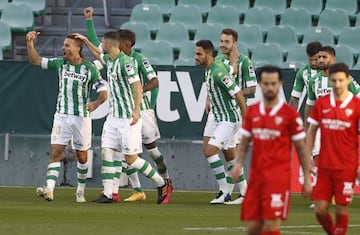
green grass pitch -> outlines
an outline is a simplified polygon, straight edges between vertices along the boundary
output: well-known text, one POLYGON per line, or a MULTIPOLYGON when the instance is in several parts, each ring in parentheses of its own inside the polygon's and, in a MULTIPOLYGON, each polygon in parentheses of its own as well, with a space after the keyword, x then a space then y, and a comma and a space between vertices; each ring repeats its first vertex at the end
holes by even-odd
MULTIPOLYGON (((212 206, 208 202, 214 197, 215 192, 174 191, 171 203, 166 205, 156 205, 156 193, 153 189, 146 191, 147 197, 146 202, 109 204, 103 205, 88 203, 79 204, 75 202, 74 188, 56 188, 54 202, 48 202, 36 196, 34 187, 0 187, 0 234, 21 235, 43 234, 62 235, 82 234, 86 235, 99 234, 124 234, 129 235, 154 234, 158 235, 165 234, 175 235, 180 234, 196 235, 201 234, 245 234, 242 223, 239 219, 239 206, 228 206, 224 205, 212 206)), ((310 202, 299 195, 292 195, 290 214, 288 221, 282 224, 282 234, 324 234, 315 220, 312 210, 308 208, 310 202)), ((355 197, 350 210, 350 223, 348 235, 360 234, 360 202, 359 197, 355 197)), ((98 197, 101 189, 87 189, 86 196, 88 202, 98 197)), ((123 199, 131 194, 130 190, 120 189, 121 195, 123 199)))

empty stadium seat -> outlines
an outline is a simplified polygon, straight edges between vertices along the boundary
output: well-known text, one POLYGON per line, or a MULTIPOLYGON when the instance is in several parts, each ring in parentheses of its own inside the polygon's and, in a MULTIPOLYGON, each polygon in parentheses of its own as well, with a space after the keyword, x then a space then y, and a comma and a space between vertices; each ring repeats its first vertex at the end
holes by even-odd
POLYGON ((358 11, 358 0, 348 0, 344 1, 334 0, 326 0, 325 9, 340 9, 344 10, 351 19, 355 20, 357 11, 358 11))
POLYGON ((8 4, 8 0, 0 0, 0 13, 3 11, 4 7, 8 4))
POLYGON ((178 5, 193 5, 198 6, 201 12, 203 17, 205 18, 210 10, 211 6, 211 0, 195 0, 197 1, 191 0, 178 0, 178 5))
POLYGON ((159 6, 158 5, 148 4, 139 4, 134 7, 131 13, 130 18, 130 22, 142 22, 146 24, 148 29, 150 30, 152 36, 155 36, 158 29, 163 22, 163 19, 161 11, 159 6))
POLYGON ((304 36, 302 43, 305 44, 306 44, 312 41, 317 41, 321 42, 322 45, 330 45, 330 46, 334 44, 334 36, 331 30, 327 27, 310 27, 305 31, 304 36))
POLYGON ((269 29, 267 36, 266 42, 269 43, 277 43, 281 45, 282 50, 283 54, 286 54, 290 46, 294 44, 298 44, 298 39, 295 30, 293 26, 286 26, 280 25, 282 26, 273 26, 273 27, 269 29))
POLYGON ((298 61, 301 62, 306 63, 308 62, 307 58, 306 49, 306 45, 304 44, 295 44, 291 46, 290 45, 286 58, 286 62, 293 62, 293 63, 298 61))
POLYGON ((0 46, 1 46, 0 50, 7 50, 12 49, 12 36, 10 27, 8 26, 6 22, 4 22, 0 21, 0 46))
POLYGON ((254 6, 257 7, 268 7, 274 10, 274 14, 278 15, 282 14, 285 9, 286 9, 287 5, 287 0, 256 0, 254 6))
POLYGON ((188 32, 183 24, 179 23, 166 23, 161 25, 157 33, 156 40, 157 41, 164 41, 168 42, 175 52, 179 51, 183 43, 184 43, 189 40, 188 32))
POLYGON ((350 69, 355 70, 360 70, 360 61, 359 61, 350 69))
POLYGON ((172 11, 175 7, 175 0, 142 0, 142 4, 154 4, 159 6, 161 10, 163 17, 167 19, 168 18, 169 18, 172 11))
POLYGON ((237 9, 240 15, 240 18, 244 18, 245 12, 247 12, 250 7, 250 2, 247 0, 241 0, 243 1, 235 0, 217 0, 216 5, 219 6, 229 6, 234 8, 237 9))
POLYGON ((141 50, 142 54, 149 58, 150 62, 159 65, 172 65, 173 63, 173 51, 169 43, 165 42, 153 41, 149 41, 147 42, 146 42, 141 50))
POLYGON ((191 36, 193 36, 197 28, 201 23, 202 25, 202 18, 201 14, 200 9, 198 6, 190 5, 177 5, 173 10, 169 19, 169 22, 177 23, 181 23, 184 24, 191 36))
POLYGON ((181 49, 180 47, 179 55, 178 59, 189 60, 193 60, 194 58, 195 42, 193 41, 188 41, 184 43, 183 42, 181 49))
POLYGON ((212 41, 212 42, 217 51, 219 47, 219 42, 222 30, 223 30, 224 26, 220 24, 216 23, 204 23, 199 26, 196 32, 194 40, 196 41, 200 40, 205 39, 212 41))
POLYGON ((128 29, 133 31, 136 35, 136 42, 134 46, 134 49, 137 50, 141 50, 141 49, 145 43, 151 40, 150 33, 149 29, 148 29, 146 24, 142 22, 126 22, 122 24, 120 28, 123 29, 128 29))
POLYGON ((271 8, 267 7, 255 7, 251 8, 246 12, 244 20, 244 24, 257 25, 259 25, 264 33, 266 33, 269 29, 270 28, 275 25, 275 17, 274 12, 271 8))
POLYGON ((264 44, 259 44, 253 48, 251 59, 256 67, 257 67, 264 64, 268 64, 280 65, 283 61, 283 57, 280 46, 278 44, 274 43, 262 43, 264 44))
POLYGON ((241 42, 238 41, 237 44, 237 48, 241 55, 242 54, 248 56, 249 56, 249 52, 245 43, 241 42))
POLYGON ((249 25, 243 24, 234 28, 238 33, 239 36, 238 41, 239 42, 246 44, 246 45, 248 49, 249 53, 251 53, 254 46, 258 44, 263 43, 263 35, 260 26, 254 25, 249 25))
POLYGON ((336 52, 336 62, 342 62, 348 65, 350 69, 351 68, 352 68, 354 64, 354 56, 350 47, 345 45, 336 45, 334 48, 336 52))
POLYGON ((185 59, 181 58, 174 61, 174 66, 195 66, 195 62, 194 58, 190 59, 185 59))
POLYGON ((322 27, 325 26, 331 29, 336 37, 338 37, 341 32, 342 31, 346 28, 350 27, 349 17, 345 11, 341 9, 325 9, 320 15, 319 17, 318 26, 322 27))
POLYGON ((217 6, 219 5, 212 7, 209 12, 206 23, 218 23, 223 24, 225 28, 229 27, 233 27, 239 24, 239 15, 238 11, 234 8, 229 6, 217 6))
POLYGON ((312 16, 316 19, 318 19, 319 15, 321 12, 323 8, 323 0, 292 0, 291 3, 290 7, 293 8, 304 8, 308 10, 312 16))
POLYGON ((344 29, 344 31, 339 36, 337 45, 345 45, 349 46, 354 54, 358 54, 360 52, 359 47, 358 38, 360 34, 360 27, 351 27, 349 28, 344 29))
POLYGON ((5 6, 5 7, 2 12, 1 17, 1 21, 6 22, 9 26, 12 32, 21 33, 23 33, 33 29, 34 23, 34 16, 32 11, 28 5, 26 4, 22 4, 10 3, 5 6))
POLYGON ((309 11, 303 8, 287 8, 281 16, 280 23, 280 25, 288 25, 293 26, 296 30, 299 39, 302 37, 307 28, 312 26, 311 15, 309 11))
POLYGON ((45 14, 46 8, 46 0, 12 0, 13 3, 22 3, 26 4, 31 8, 34 15, 37 16, 44 14, 45 14))
POLYGON ((284 62, 279 65, 281 67, 279 68, 288 69, 298 69, 303 67, 304 65, 305 67, 305 63, 300 61, 286 62, 288 61, 284 62))

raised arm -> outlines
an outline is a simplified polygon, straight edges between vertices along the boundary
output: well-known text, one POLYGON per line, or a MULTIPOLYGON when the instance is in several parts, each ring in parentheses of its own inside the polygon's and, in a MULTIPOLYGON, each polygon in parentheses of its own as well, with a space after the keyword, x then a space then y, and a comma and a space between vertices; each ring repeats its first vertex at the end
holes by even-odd
POLYGON ((41 58, 34 44, 35 39, 40 35, 40 32, 31 31, 26 34, 27 50, 28 54, 29 62, 34 65, 41 66, 41 58))
POLYGON ((86 19, 87 31, 87 37, 91 43, 95 44, 93 45, 99 46, 101 42, 98 39, 96 31, 93 20, 93 7, 88 7, 84 9, 84 15, 86 19))
POLYGON ((101 56, 100 57, 101 53, 101 52, 99 48, 91 42, 89 40, 87 37, 78 33, 74 33, 75 37, 81 39, 85 44, 88 48, 92 55, 97 59, 101 61, 102 61, 101 56))

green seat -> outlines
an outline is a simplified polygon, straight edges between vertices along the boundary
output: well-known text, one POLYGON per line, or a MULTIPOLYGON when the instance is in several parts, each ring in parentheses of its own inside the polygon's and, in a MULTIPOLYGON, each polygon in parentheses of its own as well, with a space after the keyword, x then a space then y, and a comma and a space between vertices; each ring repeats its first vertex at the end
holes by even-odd
POLYGON ((280 25, 288 25, 293 26, 296 30, 299 39, 302 37, 307 28, 312 26, 311 15, 309 11, 303 8, 288 8, 282 13, 280 21, 280 25))
POLYGON ((322 45, 330 45, 330 46, 334 44, 334 36, 332 31, 327 27, 310 27, 305 31, 302 43, 305 44, 306 44, 313 41, 317 41, 321 42, 322 45))
POLYGON ((259 66, 265 64, 269 64, 280 65, 283 61, 283 56, 279 44, 273 43, 261 43, 263 44, 259 44, 253 49, 251 59, 255 65, 255 66, 259 66))
POLYGON ((250 2, 247 0, 240 0, 242 1, 236 0, 217 0, 216 5, 219 6, 228 6, 232 7, 237 10, 239 14, 241 19, 243 19, 245 14, 248 10, 250 7, 250 2))
POLYGON ((201 23, 202 25, 202 18, 201 14, 200 9, 198 6, 190 5, 177 5, 173 10, 169 19, 169 22, 176 23, 183 23, 192 37, 195 33, 197 28, 201 23))
POLYGON ((254 6, 257 7, 268 7, 272 9, 273 9, 275 15, 279 15, 283 13, 287 6, 287 0, 256 0, 254 6))
POLYGON ((339 36, 337 45, 345 45, 349 46, 354 54, 358 54, 360 52, 358 39, 360 34, 360 27, 350 27, 350 28, 343 29, 345 30, 339 36))
POLYGON ((3 57, 3 51, 4 50, 0 49, 0 60, 1 60, 5 59, 3 57))
POLYGON ((187 59, 181 58, 174 61, 174 66, 195 66, 195 62, 194 58, 191 59, 187 59))
POLYGON ((183 42, 181 49, 180 47, 179 55, 178 59, 187 60, 194 60, 195 50, 195 42, 193 41, 188 41, 184 43, 183 42))
POLYGON ((218 50, 219 46, 219 42, 222 30, 224 29, 224 26, 218 23, 203 23, 205 24, 201 24, 197 29, 194 40, 196 41, 200 40, 205 39, 212 41, 216 50, 218 50))
POLYGON ((308 59, 307 61, 306 46, 305 44, 294 44, 288 48, 288 52, 286 58, 286 62, 294 62, 292 63, 299 61, 304 62, 302 63, 307 63, 308 59))
POLYGON ((0 14, 2 12, 5 7, 9 2, 8 0, 0 0, 0 14))
POLYGON ((279 43, 281 46, 283 54, 286 54, 290 46, 294 44, 298 44, 298 40, 294 27, 290 26, 286 26, 280 25, 282 26, 273 26, 268 32, 266 42, 269 43, 279 43))
POLYGON ((141 22, 126 22, 122 24, 120 28, 123 29, 128 29, 132 31, 136 34, 136 42, 134 46, 134 49, 137 50, 141 50, 141 49, 145 43, 151 40, 150 32, 145 23, 141 22))
POLYGON ((149 58, 150 62, 159 65, 172 65, 173 63, 173 51, 169 43, 165 42, 153 41, 150 41, 146 42, 141 50, 141 53, 145 56, 149 58), (153 61, 155 61, 156 62, 151 62, 153 61))
POLYGON ((142 0, 142 4, 154 4, 159 6, 161 10, 162 14, 165 19, 169 18, 172 11, 175 7, 175 0, 142 0))
POLYGON ((358 60, 358 62, 350 69, 355 70, 360 70, 360 60, 358 60))
POLYGON ((31 8, 34 15, 35 16, 37 16, 45 14, 46 10, 46 0, 12 0, 13 3, 22 3, 26 4, 31 8))
POLYGON ((319 15, 321 12, 323 8, 323 0, 292 0, 291 3, 290 7, 293 8, 304 8, 308 10, 310 14, 315 18, 313 19, 318 19, 319 15))
POLYGON ((275 17, 274 12, 271 8, 267 7, 253 7, 248 10, 245 15, 244 24, 257 25, 259 25, 264 33, 266 34, 269 29, 273 26, 275 25, 275 17))
POLYGON ((180 49, 183 43, 189 40, 189 36, 187 31, 184 25, 180 23, 166 23, 162 25, 161 25, 158 31, 156 38, 157 41, 164 41, 168 42, 175 52, 177 53, 180 49))
POLYGON ((211 0, 178 0, 177 4, 180 5, 193 5, 198 6, 201 12, 203 17, 206 18, 207 15, 210 10, 212 5, 211 0))
POLYGON ((249 56, 249 52, 246 44, 242 42, 239 42, 238 40, 237 44, 237 48, 241 55, 242 54, 248 56, 249 56))
POLYGON ((12 49, 12 36, 10 27, 8 26, 6 22, 4 22, 0 21, 0 40, 1 50, 8 50, 12 49))
POLYGON ((279 65, 281 67, 279 68, 288 69, 295 69, 295 70, 303 67, 304 65, 305 67, 305 63, 300 61, 294 61, 292 62, 284 62, 279 65))
POLYGON ((338 37, 342 31, 346 28, 350 27, 349 17, 345 11, 341 9, 325 9, 320 15, 319 17, 318 26, 322 27, 325 26, 331 29, 336 37, 338 37))
POLYGON ((28 5, 26 4, 9 3, 5 7, 1 15, 1 21, 6 22, 9 26, 12 32, 21 33, 23 33, 32 30, 34 26, 34 16, 32 11, 28 5))
POLYGON ((358 10, 358 0, 348 0, 344 1, 334 0, 326 0, 325 10, 326 9, 337 9, 335 10, 341 9, 345 11, 352 21, 356 19, 356 14, 358 10))
POLYGON ((163 22, 162 14, 159 6, 158 5, 148 4, 139 4, 134 7, 131 13, 130 18, 130 22, 142 22, 146 24, 148 29, 149 29, 152 36, 156 35, 158 29, 163 22))
POLYGON ((239 36, 238 41, 239 42, 246 44, 248 50, 250 54, 255 45, 263 43, 263 35, 260 26, 254 25, 249 25, 243 24, 234 28, 238 33, 239 36))
POLYGON ((219 5, 212 7, 209 12, 206 23, 218 23, 223 24, 225 28, 232 27, 239 25, 239 16, 238 12, 235 8, 228 6, 217 6, 219 5))
POLYGON ((336 52, 336 62, 342 62, 348 65, 350 69, 351 68, 352 68, 354 64, 354 56, 350 47, 345 45, 336 45, 334 48, 336 52))

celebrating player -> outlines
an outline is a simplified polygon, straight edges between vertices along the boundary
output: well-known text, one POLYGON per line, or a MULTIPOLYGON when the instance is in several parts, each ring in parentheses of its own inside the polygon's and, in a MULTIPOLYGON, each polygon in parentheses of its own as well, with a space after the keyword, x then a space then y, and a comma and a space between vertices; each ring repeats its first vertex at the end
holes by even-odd
POLYGON ((211 112, 213 113, 215 122, 212 130, 211 137, 204 136, 204 145, 203 147, 205 156, 217 180, 219 187, 219 192, 216 198, 209 203, 214 204, 222 204, 225 202, 230 200, 230 192, 231 188, 227 182, 227 173, 219 156, 219 151, 222 149, 226 150, 235 147, 234 136, 239 128, 241 117, 244 113, 246 109, 246 104, 240 88, 230 76, 225 64, 219 61, 214 59, 213 55, 214 51, 214 47, 211 41, 207 40, 201 40, 196 43, 195 56, 196 66, 204 66, 206 70, 205 78, 208 90, 208 95, 210 103, 211 112))
POLYGON ((294 142, 304 174, 303 192, 305 196, 309 195, 311 191, 310 178, 310 158, 305 147, 305 134, 302 119, 296 111, 279 97, 279 91, 282 84, 282 80, 280 68, 268 65, 260 69, 259 77, 259 82, 263 95, 263 99, 255 105, 249 107, 247 111, 241 132, 243 135, 240 146, 237 162, 232 169, 231 175, 235 180, 239 175, 250 143, 252 140, 253 148, 249 184, 242 207, 241 214, 241 219, 245 221, 248 234, 255 235, 265 234, 270 235, 276 235, 280 234, 280 228, 281 220, 287 219, 288 214, 290 191, 291 142, 294 142))
POLYGON ((317 183, 314 187, 312 198, 315 202, 315 206, 314 211, 317 219, 327 234, 331 234, 345 235, 348 227, 348 208, 352 200, 355 181, 357 175, 358 161, 358 135, 360 115, 360 100, 351 93, 348 89, 352 81, 349 71, 348 66, 343 63, 338 63, 330 66, 329 71, 329 78, 332 89, 330 93, 317 99, 308 120, 310 124, 307 134, 306 144, 309 151, 313 149, 317 129, 320 128, 321 136, 321 146, 318 161, 318 170, 317 183), (336 208, 335 207, 336 220, 335 227, 328 210, 332 196, 335 196, 336 208))
POLYGON ((87 159, 87 151, 91 145, 92 126, 89 112, 93 111, 108 98, 106 88, 96 67, 82 57, 81 53, 82 47, 82 41, 78 39, 73 35, 69 35, 65 38, 62 50, 64 55, 62 59, 58 58, 41 58, 34 45, 34 41, 41 33, 32 31, 27 33, 26 37, 29 60, 32 64, 40 66, 44 69, 57 71, 59 75, 59 90, 56 108, 56 112, 54 116, 51 138, 51 151, 50 162, 47 167, 47 175, 46 186, 37 188, 37 194, 49 201, 54 200, 54 190, 57 179, 59 175, 62 159, 65 148, 72 139, 73 141, 78 160, 77 165, 77 170, 78 184, 76 194, 76 202, 86 202, 84 194, 88 168, 87 159), (99 94, 97 100, 87 103, 90 96, 90 89, 94 84, 99 94))

